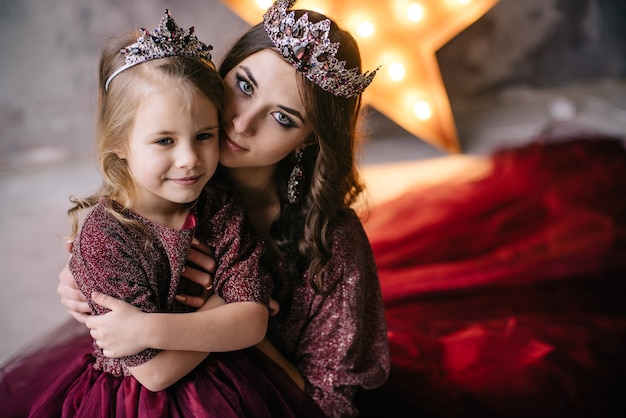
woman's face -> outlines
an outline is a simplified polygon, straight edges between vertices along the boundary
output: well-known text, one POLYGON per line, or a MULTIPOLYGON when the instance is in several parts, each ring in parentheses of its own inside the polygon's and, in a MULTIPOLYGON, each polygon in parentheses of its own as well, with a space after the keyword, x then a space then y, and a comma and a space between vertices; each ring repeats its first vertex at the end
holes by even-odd
POLYGON ((275 165, 302 144, 313 131, 299 92, 299 77, 297 70, 279 56, 276 52, 266 49, 249 56, 232 69, 225 77, 225 105, 223 115, 223 131, 220 136, 220 164, 230 168, 255 168, 275 165))

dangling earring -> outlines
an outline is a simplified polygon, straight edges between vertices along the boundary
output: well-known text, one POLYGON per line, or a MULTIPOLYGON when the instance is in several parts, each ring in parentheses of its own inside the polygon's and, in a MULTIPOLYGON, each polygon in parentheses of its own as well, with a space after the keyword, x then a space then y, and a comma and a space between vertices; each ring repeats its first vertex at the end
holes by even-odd
POLYGON ((301 183, 303 179, 303 171, 302 167, 303 151, 299 150, 295 152, 295 164, 290 174, 290 175, 287 187, 288 201, 292 204, 300 202, 300 197, 302 185, 301 183))

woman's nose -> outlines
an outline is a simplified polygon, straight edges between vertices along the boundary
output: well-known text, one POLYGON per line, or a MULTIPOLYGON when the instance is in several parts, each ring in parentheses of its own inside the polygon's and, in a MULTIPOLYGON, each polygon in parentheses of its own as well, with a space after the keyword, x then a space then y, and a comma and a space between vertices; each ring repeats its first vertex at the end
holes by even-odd
POLYGON ((232 125, 235 132, 242 134, 246 134, 250 135, 254 132, 256 123, 255 118, 255 112, 251 109, 245 109, 239 108, 235 110, 232 116, 232 125))

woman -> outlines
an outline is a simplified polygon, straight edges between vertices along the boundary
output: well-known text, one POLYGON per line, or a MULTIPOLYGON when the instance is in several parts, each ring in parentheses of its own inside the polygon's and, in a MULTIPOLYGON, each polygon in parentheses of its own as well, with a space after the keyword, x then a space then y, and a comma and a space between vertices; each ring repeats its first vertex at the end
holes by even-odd
MULTIPOLYGON (((274 285, 273 295, 280 309, 271 320, 266 340, 258 347, 282 366, 326 416, 355 416, 354 396, 357 388, 373 388, 383 384, 389 370, 386 329, 379 284, 371 250, 361 224, 351 207, 363 189, 355 166, 356 128, 360 104, 360 94, 371 81, 374 74, 360 74, 360 57, 355 40, 334 23, 315 12, 288 11, 294 1, 277 1, 266 13, 264 21, 248 31, 227 54, 219 71, 226 84, 226 99, 220 143, 220 162, 223 167, 223 181, 233 186, 240 195, 251 223, 266 242, 265 262, 272 274, 274 285), (280 27, 291 26, 293 36, 286 36, 280 27)), ((98 321, 89 323, 92 335, 106 355, 118 355, 134 347, 111 348, 107 332, 115 329, 120 341, 124 332, 130 332, 129 342, 165 350, 216 351, 203 337, 208 326, 202 322, 202 312, 180 315, 147 315, 123 303, 103 297, 93 300, 115 310, 98 321)), ((230 356, 249 356, 250 375, 232 377, 248 389, 254 383, 254 391, 265 384, 253 380, 264 371, 277 385, 275 396, 284 396, 284 416, 298 399, 294 384, 281 376, 263 355, 250 351, 210 356, 198 368, 228 364, 230 356)), ((78 294, 62 285, 59 291, 65 304, 78 316, 78 294)), ((254 413, 277 401, 265 393, 254 402, 266 401, 266 405, 252 405, 254 413)), ((199 279, 191 267, 186 274, 193 280, 209 286, 206 275, 199 279)), ((207 265, 196 258, 202 255, 196 251, 189 259, 207 265)), ((229 332, 212 327, 211 332, 229 332)))

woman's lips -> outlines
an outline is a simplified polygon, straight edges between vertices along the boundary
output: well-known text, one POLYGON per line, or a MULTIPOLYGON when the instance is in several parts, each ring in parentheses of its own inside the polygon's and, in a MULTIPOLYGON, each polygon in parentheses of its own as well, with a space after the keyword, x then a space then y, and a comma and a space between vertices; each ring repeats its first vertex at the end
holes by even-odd
POLYGON ((221 137, 225 144, 227 145, 229 149, 235 152, 247 151, 247 149, 240 146, 229 138, 228 135, 227 135, 223 133, 221 137))

